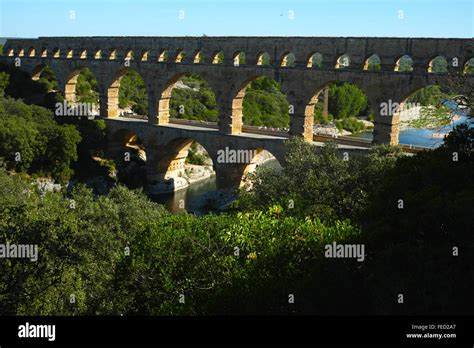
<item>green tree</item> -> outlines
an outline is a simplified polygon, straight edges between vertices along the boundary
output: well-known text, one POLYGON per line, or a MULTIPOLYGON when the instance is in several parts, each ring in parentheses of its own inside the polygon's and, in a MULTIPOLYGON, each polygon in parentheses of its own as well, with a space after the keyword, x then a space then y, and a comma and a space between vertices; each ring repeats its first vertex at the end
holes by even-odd
POLYGON ((289 126, 289 105, 285 96, 281 91, 279 84, 274 80, 264 77, 259 77, 253 81, 247 89, 243 102, 243 119, 245 124, 256 126, 261 126, 283 128, 289 126))
POLYGON ((357 86, 346 83, 334 83, 329 86, 329 111, 336 119, 348 117, 352 116, 356 117, 360 115, 362 111, 366 110, 368 104, 367 97, 363 91, 359 88, 357 86))
POLYGON ((136 113, 140 115, 148 115, 148 96, 145 84, 142 78, 137 72, 133 70, 129 70, 122 78, 120 83, 119 96, 119 108, 125 108, 130 106, 132 110, 136 113))

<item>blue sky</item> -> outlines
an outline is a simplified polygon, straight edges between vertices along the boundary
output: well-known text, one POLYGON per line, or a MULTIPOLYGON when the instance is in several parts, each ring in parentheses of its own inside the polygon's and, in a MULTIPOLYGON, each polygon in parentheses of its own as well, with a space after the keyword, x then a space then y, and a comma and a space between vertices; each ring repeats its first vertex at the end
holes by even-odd
POLYGON ((200 36, 204 34, 211 36, 377 36, 424 37, 473 37, 473 0, 468 0, 0 0, 0 37, 77 36, 115 35, 120 36, 200 36))

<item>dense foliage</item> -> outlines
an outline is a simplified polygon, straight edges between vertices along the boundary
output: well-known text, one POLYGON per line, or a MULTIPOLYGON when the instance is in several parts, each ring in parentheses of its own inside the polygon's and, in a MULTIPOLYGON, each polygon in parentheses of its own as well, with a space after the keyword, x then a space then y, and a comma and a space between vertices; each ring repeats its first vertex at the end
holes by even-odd
POLYGON ((246 91, 243 103, 243 120, 244 124, 255 126, 261 126, 283 128, 289 126, 289 105, 285 95, 281 91, 280 85, 274 80, 264 77, 259 77, 252 82, 246 91))
POLYGON ((77 144, 82 140, 79 133, 72 125, 58 125, 55 121, 52 112, 39 106, 28 105, 10 98, 0 98, 0 156, 5 162, 7 169, 22 172, 34 173, 38 175, 49 176, 63 181, 68 179, 72 174, 71 163, 77 159, 77 144))
POLYGON ((172 215, 140 194, 121 187, 113 189, 108 196, 94 197, 90 191, 80 187, 66 195, 59 193, 38 194, 29 184, 0 172, 0 237, 14 243, 26 243, 39 245, 39 255, 37 264, 27 260, 4 260, 0 280, 0 314, 50 315, 95 314, 183 314, 289 312, 297 311, 288 302, 288 295, 293 292, 300 301, 311 294, 298 293, 305 278, 305 271, 323 263, 323 244, 334 240, 352 240, 360 232, 344 221, 327 226, 315 219, 303 221, 289 217, 280 217, 277 210, 233 215, 209 216, 199 218, 189 215, 172 215), (275 287, 279 290, 268 292, 269 287, 275 287), (179 301, 184 294, 184 304, 179 301), (71 304, 71 295, 76 300, 71 304))
POLYGON ((361 89, 354 85, 340 82, 342 83, 334 83, 329 86, 329 111, 336 119, 354 116, 358 116, 367 109, 367 97, 361 89))
POLYGON ((192 120, 202 120, 206 121, 217 122, 219 113, 218 110, 215 96, 209 85, 201 78, 197 75, 190 75, 182 78, 182 88, 173 88, 170 109, 170 117, 192 120))
POLYGON ((132 70, 128 70, 123 76, 120 81, 119 96, 119 108, 125 108, 130 107, 133 112, 139 115, 148 115, 148 95, 144 81, 141 77, 136 71, 132 70))

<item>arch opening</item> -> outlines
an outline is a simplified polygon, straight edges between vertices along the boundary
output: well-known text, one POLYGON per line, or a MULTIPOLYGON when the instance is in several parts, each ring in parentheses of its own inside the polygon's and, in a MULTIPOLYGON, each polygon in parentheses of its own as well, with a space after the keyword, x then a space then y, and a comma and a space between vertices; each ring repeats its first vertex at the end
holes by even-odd
MULTIPOLYGON (((261 148, 256 149, 236 150, 235 155, 236 159, 239 160, 242 165, 239 173, 240 177, 235 178, 239 181, 233 185, 248 190, 252 189, 254 177, 261 169, 268 170, 281 171, 283 168, 279 160, 268 150, 261 148)), ((232 175, 227 175, 231 178, 232 178, 232 175)))
POLYGON ((345 69, 349 67, 350 65, 350 58, 348 54, 344 54, 338 57, 340 58, 337 59, 335 68, 338 69, 345 69))
POLYGON ((31 57, 35 57, 36 55, 36 49, 34 47, 30 47, 28 51, 28 56, 31 57))
POLYGON ((81 116, 94 116, 100 114, 99 89, 97 79, 93 72, 87 68, 79 68, 70 73, 66 84, 65 93, 65 98, 67 102, 77 106, 82 108, 77 110, 81 116))
POLYGON ((142 50, 141 55, 141 61, 148 61, 149 53, 147 50, 142 50))
POLYGON ((134 51, 130 49, 126 50, 126 51, 124 55, 124 59, 127 60, 134 60, 134 51))
POLYGON ((109 56, 109 60, 116 60, 117 58, 117 51, 116 49, 112 49, 110 52, 109 56))
POLYGON ((365 61, 364 65, 363 70, 376 71, 380 71, 381 69, 381 61, 378 55, 376 54, 372 54, 372 55, 368 57, 365 61))
POLYGON ((47 93, 52 92, 56 92, 58 89, 58 83, 53 71, 49 65, 42 64, 34 68, 31 75, 32 80, 36 81, 44 85, 47 93))
POLYGON ((80 51, 79 59, 87 59, 87 51, 88 50, 84 49, 80 51))
POLYGON ((439 146, 443 143, 443 138, 451 131, 454 126, 464 123, 469 122, 467 99, 462 95, 452 92, 444 86, 440 85, 428 85, 413 91, 404 97, 400 103, 399 112, 397 113, 400 118, 400 143, 432 148, 439 146))
POLYGON ((60 56, 60 49, 58 48, 54 48, 52 51, 52 57, 55 58, 59 58, 60 56))
POLYGON ((204 56, 202 52, 203 51, 196 51, 194 55, 193 63, 196 64, 200 64, 204 63, 204 56))
POLYGON ((46 58, 48 53, 47 49, 46 48, 42 48, 41 51, 41 56, 42 58, 46 58))
POLYGON ((167 50, 162 50, 158 55, 158 62, 165 62, 169 59, 168 58, 169 55, 167 50))
POLYGON ((25 50, 23 48, 19 47, 18 50, 18 55, 19 57, 23 57, 25 54, 25 50))
POLYGON ((178 138, 169 142, 165 145, 159 146, 156 157, 148 159, 147 167, 148 191, 154 194, 168 193, 178 191, 186 188, 195 182, 210 178, 215 175, 214 162, 211 156, 205 147, 193 138, 178 138))
POLYGON ((233 58, 233 65, 236 66, 245 65, 246 63, 246 56, 244 52, 238 51, 234 53, 233 58))
POLYGON ((66 58, 69 59, 73 58, 73 51, 72 49, 68 49, 66 54, 66 58))
POLYGON ((186 57, 186 52, 183 50, 178 50, 176 53, 174 61, 176 63, 183 63, 185 61, 186 57))
POLYGON ((471 59, 467 60, 464 66, 464 74, 474 74, 474 58, 469 58, 471 59))
POLYGON ((257 56, 256 65, 261 66, 268 66, 271 64, 270 55, 266 52, 260 52, 257 56))
POLYGON ((224 55, 223 51, 218 51, 213 54, 212 63, 213 64, 223 64, 224 62, 224 55))
POLYGON ((311 54, 308 59, 307 66, 309 68, 322 68, 323 60, 323 58, 321 54, 317 52, 312 54, 311 54))
POLYGON ((108 155, 115 162, 117 171, 117 179, 131 189, 135 189, 143 187, 146 185, 146 174, 147 154, 143 139, 136 133, 128 129, 122 129, 117 131, 111 136, 111 140, 109 144, 108 155))
POLYGON ((95 59, 97 60, 102 59, 102 50, 100 49, 96 49, 94 56, 94 60, 95 59))
POLYGON ((132 69, 128 68, 124 68, 117 72, 111 84, 107 90, 107 117, 115 117, 119 116, 123 117, 142 118, 147 118, 148 112, 148 94, 144 80, 139 73, 132 69))
POLYGON ((343 136, 354 136, 366 139, 371 139, 373 135, 372 132, 374 128, 375 115, 366 93, 356 85, 345 81, 330 81, 318 88, 306 107, 305 112, 305 116, 314 120, 313 134, 318 141, 326 141, 343 136))
POLYGON ((397 60, 395 66, 394 71, 401 72, 412 72, 413 70, 413 62, 412 58, 408 55, 403 55, 397 60))
POLYGON ((29 100, 29 98, 32 98, 32 102, 34 103, 55 111, 58 103, 62 102, 64 98, 62 91, 59 91, 58 84, 55 74, 49 65, 44 64, 40 64, 33 69, 31 73, 31 79, 37 83, 33 83, 33 88, 34 92, 31 91, 27 94, 33 94, 33 97, 25 96, 25 100, 29 100))
POLYGON ((232 107, 232 125, 233 131, 237 133, 243 130, 263 134, 273 132, 280 132, 283 134, 289 132, 290 116, 290 107, 286 95, 282 92, 280 84, 274 80, 263 76, 255 76, 245 82, 233 100, 232 107))
POLYGON ((219 114, 215 95, 212 89, 209 85, 200 75, 194 74, 178 74, 169 81, 167 86, 162 93, 158 107, 159 113, 159 117, 162 122, 167 123, 171 117, 173 122, 184 122, 184 120, 200 122, 206 122, 213 124, 217 122, 219 114))
POLYGON ((284 53, 281 59, 280 66, 283 67, 292 67, 296 66, 296 59, 294 54, 290 52, 285 52, 287 53, 284 53))
POLYGON ((445 58, 441 56, 437 56, 430 61, 428 68, 428 72, 431 73, 447 73, 448 69, 448 64, 446 58, 445 58))

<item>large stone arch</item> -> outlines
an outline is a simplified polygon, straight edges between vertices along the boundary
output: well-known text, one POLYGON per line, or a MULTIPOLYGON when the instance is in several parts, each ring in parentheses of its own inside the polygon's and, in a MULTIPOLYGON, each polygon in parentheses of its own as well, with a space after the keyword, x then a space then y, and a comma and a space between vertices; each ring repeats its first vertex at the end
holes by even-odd
POLYGON ((102 84, 101 99, 101 115, 104 117, 113 118, 119 116, 119 93, 121 81, 123 77, 127 72, 131 71, 135 71, 141 78, 144 82, 148 97, 148 101, 150 101, 150 85, 144 77, 141 69, 134 67, 127 67, 120 65, 114 70, 108 72, 108 77, 106 84, 102 84))
POLYGON ((215 152, 213 146, 207 142, 205 138, 199 136, 199 135, 191 137, 180 135, 174 135, 168 134, 168 135, 154 141, 149 142, 149 148, 146 167, 147 179, 149 186, 149 191, 155 193, 164 193, 176 191, 188 187, 187 181, 184 177, 185 166, 190 148, 193 142, 197 142, 208 154, 212 162, 213 169, 215 166, 215 152))
MULTIPOLYGON (((282 80, 274 72, 272 68, 257 68, 249 72, 233 76, 233 82, 229 94, 220 99, 220 103, 222 107, 220 122, 220 131, 226 134, 241 134, 243 125, 243 101, 246 95, 246 91, 252 82, 261 77, 265 77, 273 80, 279 83, 282 92, 288 101, 290 101, 283 87, 282 80)), ((291 122, 291 114, 290 116, 290 124, 291 122)))
POLYGON ((255 170, 261 163, 261 157, 262 153, 267 153, 273 156, 281 166, 285 166, 285 146, 283 141, 270 143, 260 142, 247 142, 231 141, 217 149, 215 164, 216 176, 218 187, 236 189, 242 188, 246 184, 247 175, 255 170))
POLYGON ((219 84, 215 84, 215 79, 211 79, 212 75, 208 72, 206 72, 204 67, 201 72, 199 71, 190 71, 186 69, 182 71, 170 74, 166 74, 162 80, 163 81, 156 89, 155 100, 152 101, 153 105, 150 105, 151 111, 155 116, 154 117, 150 117, 151 123, 162 125, 169 123, 170 115, 170 104, 173 91, 177 82, 185 76, 193 75, 197 75, 205 81, 209 86, 216 98, 217 106, 220 111, 216 88, 219 84))
POLYGON ((77 80, 81 72, 85 69, 89 69, 96 78, 99 86, 100 86, 100 71, 96 67, 89 64, 83 64, 77 65, 72 67, 67 73, 66 77, 64 81, 65 82, 64 89, 64 94, 66 101, 73 103, 77 101, 76 92, 77 80))
POLYGON ((112 127, 108 129, 106 152, 106 157, 112 159, 119 167, 125 164, 130 158, 132 152, 136 153, 140 157, 146 162, 148 146, 146 134, 145 134, 139 130, 141 129, 118 127, 119 128, 112 127))
POLYGON ((36 81, 40 79, 41 73, 49 66, 48 64, 40 63, 33 68, 30 73, 32 80, 36 81))

